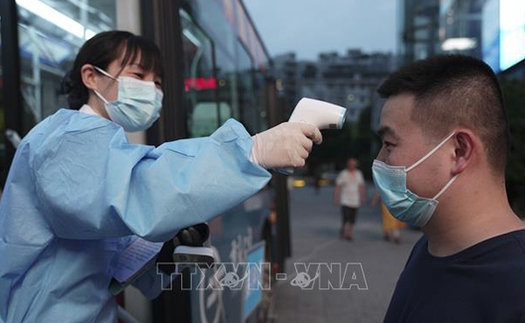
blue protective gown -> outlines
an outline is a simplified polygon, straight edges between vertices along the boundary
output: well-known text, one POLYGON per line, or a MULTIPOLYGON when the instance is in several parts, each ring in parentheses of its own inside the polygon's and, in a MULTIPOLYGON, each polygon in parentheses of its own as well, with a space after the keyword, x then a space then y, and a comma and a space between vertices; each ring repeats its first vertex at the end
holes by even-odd
MULTIPOLYGON (((157 147, 129 143, 122 128, 116 124, 103 118, 71 110, 60 110, 33 128, 19 146, 10 171, 0 205, 0 323, 37 322, 116 322, 116 305, 108 289, 111 278, 112 268, 119 255, 135 235, 156 242, 168 241, 179 229, 209 220, 259 191, 270 180, 270 173, 249 161, 252 144, 251 137, 237 121, 229 120, 210 137, 169 142, 157 147)), ((155 297, 160 291, 160 278, 153 267, 135 283, 147 297, 155 297)))

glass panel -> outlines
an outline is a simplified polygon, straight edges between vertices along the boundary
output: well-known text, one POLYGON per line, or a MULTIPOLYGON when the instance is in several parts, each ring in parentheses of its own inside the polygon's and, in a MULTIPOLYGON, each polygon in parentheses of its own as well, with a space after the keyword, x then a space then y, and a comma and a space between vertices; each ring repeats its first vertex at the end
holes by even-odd
MULTIPOLYGON (((7 176, 6 161, 6 144, 4 135, 0 135, 0 182, 2 186, 5 181, 7 176)), ((4 105, 3 96, 4 98, 3 83, 3 70, 1 64, 2 60, 1 51, 0 52, 0 133, 5 133, 4 105)), ((2 43, 1 38, 1 24, 0 27, 0 47, 2 43)))
POLYGON ((229 106, 231 117, 240 120, 240 114, 238 100, 239 102, 237 87, 238 80, 236 71, 234 58, 230 55, 221 47, 217 47, 216 53, 217 77, 219 81, 218 94, 219 101, 229 106))
POLYGON ((266 93, 267 87, 266 89, 267 82, 264 75, 261 71, 257 70, 254 73, 254 83, 253 87, 256 98, 255 102, 257 113, 258 111, 259 127, 258 132, 264 131, 264 130, 268 129, 268 118, 267 120, 268 113, 266 110, 267 106, 266 105, 267 94, 266 93))
POLYGON ((193 23, 189 15, 185 11, 180 11, 183 30, 183 41, 185 81, 185 106, 187 110, 189 134, 190 137, 197 137, 208 136, 214 131, 227 119, 231 116, 231 105, 226 101, 217 101, 217 90, 219 86, 224 88, 225 82, 223 79, 217 80, 214 75, 213 56, 213 52, 212 43, 207 35, 198 27, 193 23))
POLYGON ((237 43, 238 63, 238 87, 239 103, 241 115, 241 120, 246 129, 253 135, 259 129, 255 109, 255 99, 253 91, 253 85, 252 62, 248 54, 240 43, 237 43))
POLYGON ((72 0, 64 1, 42 0, 17 0, 19 12, 19 36, 21 60, 21 73, 22 85, 21 90, 24 103, 24 133, 36 123, 59 109, 68 107, 65 95, 61 95, 61 82, 64 75, 72 66, 75 57, 81 45, 88 39, 100 31, 115 29, 115 1, 95 0, 72 0))

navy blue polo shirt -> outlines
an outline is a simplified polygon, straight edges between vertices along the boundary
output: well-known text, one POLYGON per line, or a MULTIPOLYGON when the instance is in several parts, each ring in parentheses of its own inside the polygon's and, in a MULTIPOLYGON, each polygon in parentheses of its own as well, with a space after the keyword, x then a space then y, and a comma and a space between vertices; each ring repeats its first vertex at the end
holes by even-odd
POLYGON ((451 256, 445 257, 434 257, 428 251, 428 241, 424 236, 417 242, 399 279, 386 315, 384 322, 440 322, 525 322, 525 230, 519 230, 488 239, 451 256))

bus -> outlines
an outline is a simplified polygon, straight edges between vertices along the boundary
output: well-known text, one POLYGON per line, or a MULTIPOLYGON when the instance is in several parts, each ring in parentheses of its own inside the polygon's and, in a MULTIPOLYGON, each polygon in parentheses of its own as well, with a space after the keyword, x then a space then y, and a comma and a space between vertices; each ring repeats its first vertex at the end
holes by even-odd
MULTIPOLYGON (((153 40, 161 48, 165 70, 163 84, 165 93, 161 118, 147 131, 129 134, 131 142, 157 145, 170 140, 208 136, 230 118, 240 121, 252 135, 284 120, 282 102, 277 95, 271 72, 270 56, 242 0, 7 0, 0 2, 0 53, 1 57, 0 108, 0 132, 13 131, 23 136, 37 123, 59 109, 67 106, 61 83, 63 77, 71 68, 76 54, 83 43, 98 32, 114 29, 127 30, 153 40)), ((282 176, 275 176, 270 187, 264 189, 253 197, 209 222, 211 247, 216 252, 217 260, 234 264, 252 261, 263 261, 271 264, 270 275, 283 266, 284 258, 290 254, 286 179, 282 176)), ((134 287, 129 287, 118 297, 121 304, 138 322, 264 322, 272 292, 254 293, 246 288, 182 288, 199 281, 191 281, 191 273, 186 271, 173 282, 171 289, 165 291, 154 301, 145 300, 134 287)), ((0 179, 3 185, 16 148, 5 136, 0 136, 0 179)), ((200 272, 201 280, 217 279, 218 269, 211 268, 200 272)), ((259 277, 264 285, 269 283, 268 271, 262 270, 259 277)))

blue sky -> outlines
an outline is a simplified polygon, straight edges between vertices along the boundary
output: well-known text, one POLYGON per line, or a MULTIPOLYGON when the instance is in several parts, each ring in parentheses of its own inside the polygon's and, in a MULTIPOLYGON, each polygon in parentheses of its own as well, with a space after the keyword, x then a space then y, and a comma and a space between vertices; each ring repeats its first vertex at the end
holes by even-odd
POLYGON ((271 56, 292 51, 296 52, 300 59, 316 59, 318 52, 336 51, 342 54, 349 48, 360 48, 366 51, 394 51, 396 39, 396 4, 397 0, 243 0, 269 51, 271 56))

